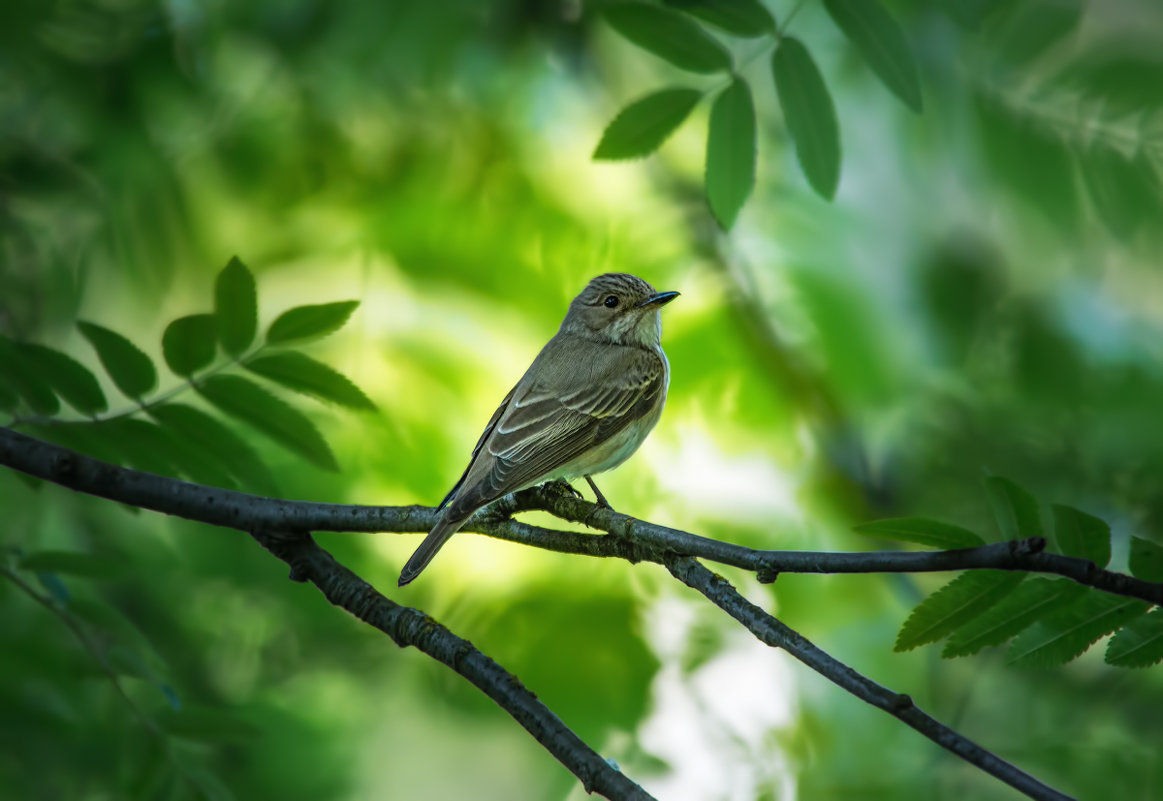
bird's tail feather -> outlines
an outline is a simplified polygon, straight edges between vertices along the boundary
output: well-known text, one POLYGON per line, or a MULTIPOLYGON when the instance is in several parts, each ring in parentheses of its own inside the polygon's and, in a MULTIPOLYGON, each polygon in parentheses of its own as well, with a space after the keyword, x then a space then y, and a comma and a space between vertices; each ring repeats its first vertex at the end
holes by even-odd
POLYGON ((436 525, 409 559, 403 568, 399 577, 398 586, 403 586, 414 580, 432 560, 440 549, 453 534, 457 532, 466 521, 467 517, 450 518, 444 517, 436 525))

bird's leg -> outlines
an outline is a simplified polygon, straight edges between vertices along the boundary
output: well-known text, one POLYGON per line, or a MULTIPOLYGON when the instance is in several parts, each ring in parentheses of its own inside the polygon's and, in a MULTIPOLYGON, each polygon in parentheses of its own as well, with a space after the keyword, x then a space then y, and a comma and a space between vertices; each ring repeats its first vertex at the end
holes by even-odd
POLYGON ((612 507, 599 489, 596 484, 590 476, 586 474, 585 478, 596 497, 598 506, 610 509, 612 510, 612 507))

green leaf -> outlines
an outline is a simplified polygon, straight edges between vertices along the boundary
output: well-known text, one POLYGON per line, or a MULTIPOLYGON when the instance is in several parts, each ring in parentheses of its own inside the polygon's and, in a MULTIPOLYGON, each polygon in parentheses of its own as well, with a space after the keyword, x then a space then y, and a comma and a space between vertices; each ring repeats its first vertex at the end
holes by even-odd
POLYGON ((114 579, 124 575, 125 570, 121 562, 111 557, 72 551, 46 550, 29 553, 20 559, 20 568, 33 571, 56 573, 91 579, 114 579))
POLYGON ((28 360, 37 367, 59 396, 81 413, 91 415, 104 411, 108 408, 106 399, 95 376, 84 366, 67 354, 38 344, 25 343, 18 346, 28 360))
POLYGON ((257 292, 254 277, 248 269, 235 255, 218 275, 215 287, 215 316, 217 323, 219 340, 227 354, 237 356, 244 352, 254 339, 257 327, 257 292))
POLYGON ((942 657, 949 658, 973 654, 985 647, 997 645, 1015 636, 1046 615, 1081 597, 1087 591, 1085 586, 1066 580, 1054 580, 1038 577, 1026 579, 1017 589, 987 611, 977 616, 955 631, 942 652, 942 657))
POLYGON ((894 648, 896 652, 906 651, 927 643, 938 641, 988 609, 1014 590, 1025 577, 1024 573, 993 570, 982 570, 965 572, 931 595, 915 608, 900 630, 894 648))
POLYGON ((1077 154, 1085 185, 1102 221, 1114 235, 1126 239, 1133 237, 1144 225, 1150 225, 1161 217, 1160 197, 1163 188, 1150 158, 1141 148, 1132 156, 1127 156, 1097 138, 1077 154))
POLYGON ((1043 533, 1037 504, 1032 495, 1009 479, 999 476, 990 476, 985 481, 987 496, 1004 539, 1011 540, 1027 537, 1042 537, 1043 533))
POLYGON ((1059 551, 1065 555, 1090 560, 1100 567, 1106 567, 1111 557, 1111 534, 1109 526, 1105 521, 1068 506, 1055 504, 1051 506, 1053 516, 1055 540, 1059 551))
POLYGON ((86 322, 78 322, 78 328, 95 349, 103 366, 118 388, 128 397, 140 400, 157 386, 157 374, 151 359, 135 345, 123 336, 99 325, 86 322))
POLYGON ((824 0, 824 5, 836 24, 864 57, 889 90, 914 111, 920 113, 922 109, 922 100, 916 65, 902 29, 876 0, 824 0))
POLYGON ((1133 621, 1116 634, 1108 645, 1104 660, 1111 665, 1130 668, 1148 667, 1163 660, 1163 609, 1157 608, 1146 615, 1133 621))
POLYGON ((27 405, 37 414, 47 416, 55 415, 60 409, 60 403, 45 375, 39 370, 37 365, 29 356, 27 348, 0 335, 0 373, 10 391, 22 397, 27 405))
POLYGON ((731 70, 731 56, 724 47, 707 34, 696 24, 680 14, 660 8, 639 3, 620 3, 606 7, 605 13, 608 21, 621 35, 640 47, 684 70, 704 74, 731 70))
POLYGON ((304 415, 252 382, 239 376, 218 375, 204 379, 197 388, 199 393, 220 410, 250 425, 322 469, 337 472, 338 466, 328 445, 312 422, 304 415))
POLYGON ((883 519, 856 525, 853 530, 872 536, 905 541, 943 549, 955 549, 975 547, 985 544, 984 540, 972 531, 950 524, 930 519, 913 517, 883 519))
POLYGON ((217 419, 197 408, 180 403, 169 403, 151 407, 147 412, 175 438, 186 441, 192 447, 203 448, 236 479, 238 487, 266 494, 277 494, 277 484, 266 466, 252 447, 230 428, 217 419))
POLYGON ((197 708, 175 709, 162 709, 157 716, 157 721, 163 730, 172 736, 207 742, 246 742, 254 739, 259 733, 258 727, 237 715, 221 710, 206 708, 197 708))
POLYGON ((724 230, 730 229, 754 185, 756 158, 756 117, 750 89, 742 78, 737 78, 718 97, 712 106, 707 143, 706 176, 706 187, 709 205, 716 219, 724 230))
POLYGON ((136 418, 119 418, 90 426, 93 434, 104 437, 108 447, 114 449, 120 463, 129 465, 138 470, 155 474, 177 477, 181 472, 175 461, 170 440, 164 431, 149 421, 136 418))
POLYGON ((15 410, 20 401, 20 397, 15 388, 11 384, 10 380, 6 378, 4 374, 0 372, 0 409, 11 411, 15 410))
POLYGON ((1147 612, 1150 607, 1148 603, 1116 595, 1107 594, 1091 590, 1076 602, 1051 613, 1018 636, 1007 653, 1007 663, 1022 667, 1051 667, 1063 664, 1077 657, 1101 637, 1125 625, 1135 618, 1147 612))
POLYGON ((163 353, 168 366, 176 375, 188 377, 196 371, 208 366, 213 360, 216 353, 216 316, 211 314, 195 314, 176 319, 168 325, 163 335, 163 353))
POLYGON ((327 365, 296 351, 288 351, 254 358, 246 362, 244 366, 255 373, 296 391, 327 401, 332 401, 351 408, 363 410, 375 410, 375 406, 357 386, 344 376, 327 365))
POLYGON ((833 199, 839 182, 841 155, 838 124, 834 104, 822 76, 804 45, 792 37, 784 37, 773 55, 772 66, 776 89, 787 127, 796 147, 797 156, 806 177, 815 191, 826 199, 833 199))
POLYGON ((344 301, 324 304, 299 306, 284 312, 270 326, 267 333, 267 342, 272 345, 281 344, 298 340, 308 340, 322 338, 340 329, 359 305, 359 301, 344 301))
POLYGON ((664 4, 695 17, 730 34, 742 37, 757 37, 775 33, 775 20, 767 9, 757 0, 730 0, 726 3, 722 0, 664 0, 664 4))
POLYGON ((1157 582, 1163 582, 1163 547, 1151 541, 1138 537, 1132 536, 1129 557, 1129 567, 1131 574, 1135 577, 1146 581, 1157 582))
POLYGON ((644 157, 655 151, 687 117, 702 96, 700 92, 692 89, 675 88, 658 91, 631 104, 622 110, 607 127, 593 155, 594 160, 618 160, 644 157))

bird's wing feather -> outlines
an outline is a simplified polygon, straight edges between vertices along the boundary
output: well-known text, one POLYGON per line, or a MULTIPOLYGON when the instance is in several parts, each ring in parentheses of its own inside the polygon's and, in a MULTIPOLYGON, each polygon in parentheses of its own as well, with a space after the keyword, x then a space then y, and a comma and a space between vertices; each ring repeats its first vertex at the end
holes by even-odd
POLYGON ((518 387, 498 419, 482 439, 469 470, 462 479, 453 502, 460 509, 478 508, 518 488, 531 485, 622 430, 653 407, 659 393, 665 391, 665 367, 657 353, 635 347, 594 349, 592 362, 581 369, 571 364, 567 375, 550 375, 518 387))

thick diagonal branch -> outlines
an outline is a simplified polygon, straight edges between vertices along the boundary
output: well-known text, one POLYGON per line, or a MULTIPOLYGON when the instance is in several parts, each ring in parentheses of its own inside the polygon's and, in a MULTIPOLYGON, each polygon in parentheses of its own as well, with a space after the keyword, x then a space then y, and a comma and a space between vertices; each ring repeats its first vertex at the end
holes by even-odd
POLYGON ((1069 801, 1069 797, 1048 786, 925 713, 917 707, 909 696, 893 692, 832 657, 799 634, 740 595, 731 584, 690 557, 673 556, 666 558, 666 566, 675 577, 702 594, 725 611, 767 645, 780 648, 850 693, 894 716, 936 743, 1032 798, 1042 801, 1069 801))

